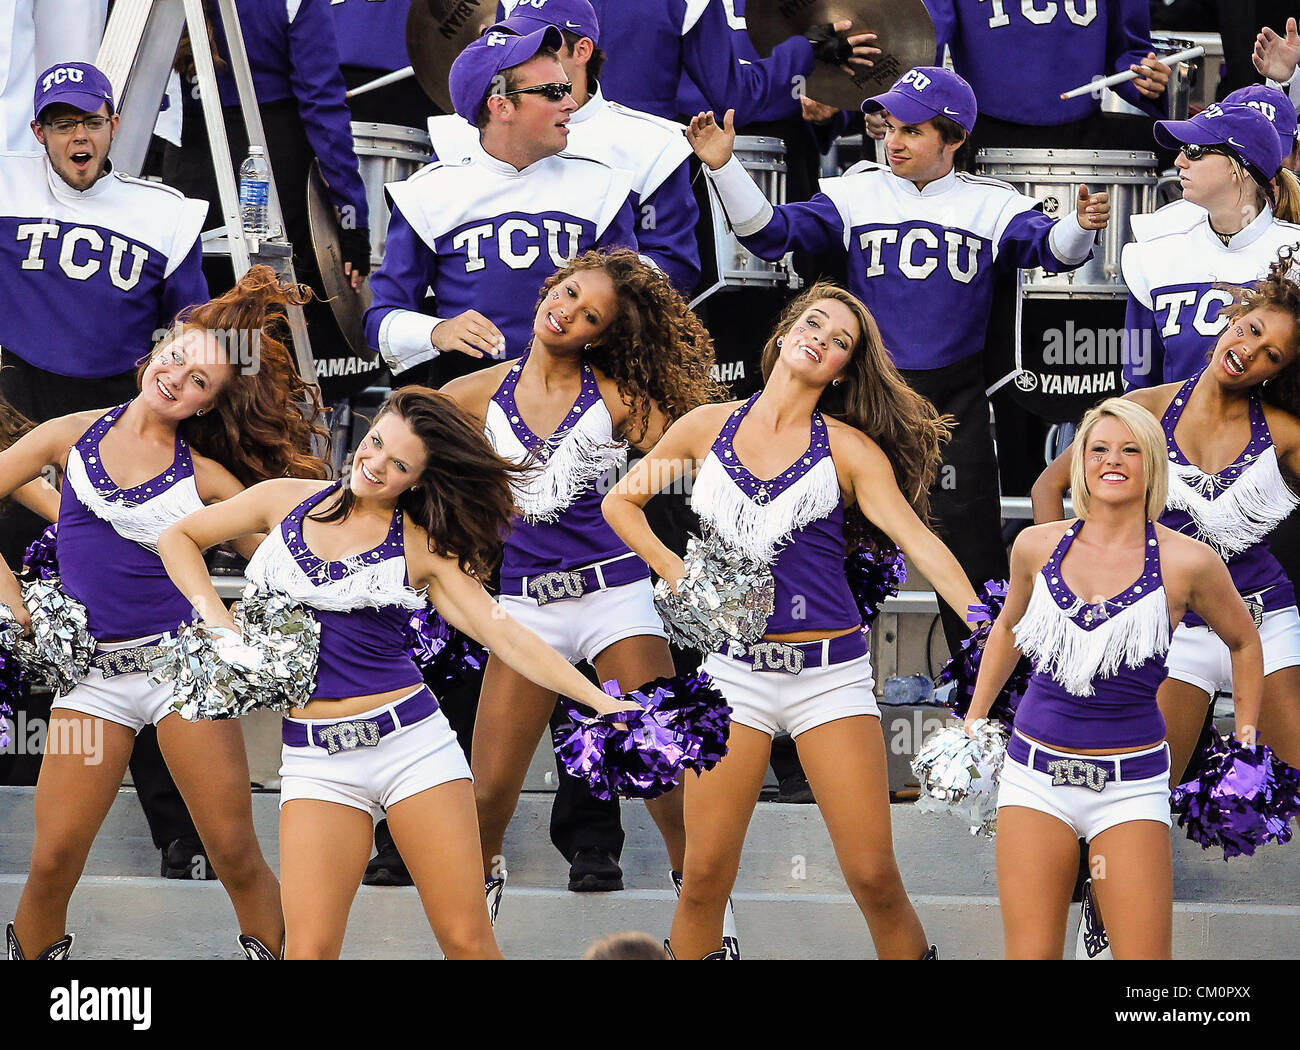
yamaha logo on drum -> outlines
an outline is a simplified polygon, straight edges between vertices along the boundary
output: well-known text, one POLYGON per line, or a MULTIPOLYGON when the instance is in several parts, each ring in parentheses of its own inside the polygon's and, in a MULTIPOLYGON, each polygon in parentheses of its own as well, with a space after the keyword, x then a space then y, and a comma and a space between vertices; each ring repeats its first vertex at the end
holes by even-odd
POLYGON ((1024 392, 1032 392, 1038 388, 1038 381, 1036 375, 1032 372, 1028 370, 1022 370, 1015 375, 1014 382, 1018 389, 1024 392))

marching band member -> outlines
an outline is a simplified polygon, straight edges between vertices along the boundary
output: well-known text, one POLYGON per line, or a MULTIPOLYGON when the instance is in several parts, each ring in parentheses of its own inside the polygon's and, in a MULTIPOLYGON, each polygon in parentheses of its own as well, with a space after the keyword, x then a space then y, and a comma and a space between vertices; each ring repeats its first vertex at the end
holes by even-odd
POLYGON ((1028 527, 1014 542, 1009 593, 987 642, 965 728, 973 733, 1023 653, 1033 659, 1035 671, 1019 705, 1000 780, 996 847, 999 892, 1007 958, 1061 958, 1081 839, 1088 843, 1095 892, 1116 958, 1170 958, 1172 951, 1172 858, 1169 837, 1169 749, 1157 697, 1172 628, 1192 609, 1205 617, 1230 654, 1239 740, 1254 742, 1263 664, 1258 636, 1221 560, 1210 548, 1154 521, 1164 508, 1167 476, 1164 434, 1153 416, 1138 404, 1113 397, 1085 415, 1071 454, 1070 469, 1077 519, 1028 527))
POLYGON ((763 351, 765 387, 746 402, 703 406, 685 415, 603 501, 605 516, 623 541, 667 581, 683 578, 683 563, 649 528, 642 508, 662 485, 693 476, 692 507, 721 537, 772 567, 776 605, 762 642, 710 655, 703 665, 733 709, 728 754, 716 767, 685 782, 686 860, 670 944, 677 958, 715 957, 721 941, 725 906, 737 873, 746 830, 767 768, 772 736, 783 729, 792 734, 851 891, 867 919, 878 954, 886 959, 934 957, 902 884, 892 849, 885 753, 861 616, 843 573, 848 540, 861 541, 869 525, 881 530, 903 549, 951 607, 965 611, 975 598, 956 559, 923 524, 946 425, 925 400, 907 387, 891 363, 875 321, 860 301, 832 284, 817 284, 790 305, 763 351))
POLYGON ((445 396, 426 388, 406 387, 390 396, 355 453, 347 478, 331 483, 276 479, 190 517, 169 530, 159 545, 169 572, 210 626, 234 627, 234 621, 213 589, 201 557, 202 548, 240 536, 268 533, 249 564, 248 578, 261 589, 287 594, 312 610, 322 626, 314 695, 284 719, 280 833, 287 958, 336 958, 342 948, 349 910, 369 855, 373 811, 382 806, 416 884, 431 927, 448 958, 500 958, 484 903, 472 777, 454 734, 406 650, 406 626, 412 612, 431 601, 446 620, 489 646, 495 657, 601 713, 627 709, 629 703, 603 694, 531 631, 501 610, 479 583, 497 557, 512 514, 510 476, 519 469, 495 454, 476 425, 445 396))

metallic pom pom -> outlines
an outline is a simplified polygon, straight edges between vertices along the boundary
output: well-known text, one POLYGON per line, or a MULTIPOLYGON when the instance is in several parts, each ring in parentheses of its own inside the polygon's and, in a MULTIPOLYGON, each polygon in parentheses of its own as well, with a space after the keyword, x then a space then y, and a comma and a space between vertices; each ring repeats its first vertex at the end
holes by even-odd
POLYGON ((1187 838, 1207 848, 1215 844, 1222 847, 1225 860, 1238 855, 1252 856, 1256 848, 1269 842, 1286 843, 1292 838, 1291 822, 1300 812, 1300 771, 1279 760, 1265 744, 1250 746, 1215 732, 1201 755, 1199 776, 1172 789, 1171 808, 1181 826, 1187 827, 1187 838))
POLYGON ((710 769, 726 755, 729 735, 731 709, 708 674, 700 673, 657 679, 628 694, 628 698, 642 704, 656 721, 671 729, 682 731, 684 751, 683 768, 700 772, 710 769))
POLYGON ((149 674, 154 682, 174 681, 173 706, 186 720, 235 718, 259 708, 281 711, 307 703, 314 688, 320 641, 320 625, 306 608, 282 594, 258 592, 250 585, 234 612, 240 634, 199 624, 182 625, 171 639, 165 640, 149 674))
MULTIPOLYGON (((935 686, 954 684, 947 702, 957 716, 964 719, 971 703, 985 646, 994 622, 1005 604, 1008 582, 990 580, 985 583, 980 593, 981 602, 970 606, 966 621, 978 625, 972 633, 960 642, 960 652, 946 662, 935 679, 935 686)), ((1016 710, 1029 682, 1033 667, 1027 657, 1022 657, 994 701, 988 716, 1001 721, 1009 727, 1013 724, 1016 710)))
POLYGON ((95 652, 96 644, 88 629, 88 614, 85 606, 61 590, 58 577, 22 582, 23 601, 31 620, 31 636, 25 636, 7 606, 0 605, 0 649, 16 658, 23 671, 32 678, 49 686, 62 696, 79 683, 89 669, 95 652))
POLYGON ((655 603, 673 642, 683 647, 707 653, 721 650, 729 642, 749 644, 759 641, 774 610, 775 584, 769 567, 726 543, 712 530, 707 530, 702 538, 689 537, 684 563, 685 574, 675 594, 667 580, 660 580, 655 587, 655 603))
POLYGON ((24 553, 22 568, 25 576, 46 580, 58 576, 58 568, 56 552, 58 523, 56 522, 49 525, 38 538, 29 545, 24 553))
POLYGON ((905 557, 897 547, 889 545, 873 552, 869 547, 858 547, 847 555, 845 561, 846 578, 862 618, 863 625, 868 628, 874 623, 886 599, 897 594, 901 585, 906 581, 905 557))
POLYGON ((412 614, 407 625, 407 652, 420 669, 426 681, 436 694, 446 687, 460 680, 469 673, 482 671, 487 661, 488 651, 477 641, 453 627, 432 607, 427 607, 412 614))
POLYGON ((976 723, 975 737, 968 736, 961 725, 952 725, 937 731, 926 740, 911 763, 912 770, 919 777, 921 793, 916 805, 922 812, 948 812, 967 823, 972 834, 993 837, 996 829, 997 787, 1006 753, 1007 730, 999 721, 981 720, 976 723))

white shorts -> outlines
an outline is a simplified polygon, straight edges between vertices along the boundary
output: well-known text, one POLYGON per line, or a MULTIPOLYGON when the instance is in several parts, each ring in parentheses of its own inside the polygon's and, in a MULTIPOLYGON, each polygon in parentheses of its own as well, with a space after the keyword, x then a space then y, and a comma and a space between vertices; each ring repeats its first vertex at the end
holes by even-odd
MULTIPOLYGON (((52 704, 52 710, 62 709, 94 716, 125 726, 138 734, 145 725, 156 725, 176 710, 173 706, 173 683, 152 684, 145 670, 106 676, 99 667, 92 666, 82 680, 69 693, 57 695, 52 704)), ((97 654, 157 644, 163 636, 158 635, 125 641, 97 643, 97 654)))
POLYGON ((648 578, 617 586, 588 592, 580 597, 548 602, 542 606, 531 596, 504 594, 499 596, 500 605, 515 619, 533 631, 571 663, 590 661, 615 642, 637 636, 668 637, 654 603, 652 586, 648 578))
POLYGON ((710 675, 732 709, 731 720, 773 736, 783 731, 795 738, 806 731, 839 719, 860 715, 880 717, 869 654, 837 664, 805 668, 797 674, 774 671, 754 671, 752 665, 716 652, 706 658, 700 669, 710 675))
MULTIPOLYGON (((473 780, 463 752, 445 716, 440 709, 418 721, 400 727, 380 738, 375 746, 331 752, 315 743, 304 746, 282 746, 281 805, 298 798, 333 802, 364 811, 373 815, 425 790, 454 780, 473 780)), ((374 719, 391 711, 408 696, 381 707, 343 719, 284 719, 285 723, 307 727, 310 739, 310 729, 374 719)), ((423 686, 412 691, 410 697, 422 691, 423 686)))
POLYGON ((1130 821, 1149 820, 1171 825, 1168 745, 1163 743, 1156 747, 1117 756, 1083 756, 1063 752, 1030 741, 1029 765, 1008 756, 1002 767, 997 807, 1018 806, 1049 814, 1071 827, 1077 836, 1087 841, 1110 828, 1130 821), (1088 763, 1114 764, 1115 759, 1129 760, 1159 753, 1163 759, 1163 772, 1134 780, 1108 779, 1101 790, 1056 781, 1069 776, 1068 771, 1056 776, 1051 772, 1033 768, 1034 759, 1082 761, 1088 763))
MULTIPOLYGON (((1175 629, 1166 660, 1169 678, 1188 683, 1204 691, 1212 697, 1218 692, 1231 692, 1232 684, 1230 653, 1225 643, 1206 625, 1190 626, 1181 624, 1175 629)), ((1300 614, 1295 606, 1264 613, 1259 631, 1263 651, 1265 676, 1283 668, 1300 665, 1300 614)))

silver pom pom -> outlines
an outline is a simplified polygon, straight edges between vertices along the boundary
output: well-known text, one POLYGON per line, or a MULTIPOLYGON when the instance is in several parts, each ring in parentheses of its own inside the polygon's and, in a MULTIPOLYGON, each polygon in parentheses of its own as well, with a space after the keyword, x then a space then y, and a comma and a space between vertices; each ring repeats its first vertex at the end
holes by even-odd
POLYGON ((82 680, 89 669, 95 653, 96 643, 88 628, 88 612, 82 603, 61 590, 57 576, 44 580, 32 580, 22 584, 23 602, 31 618, 32 636, 24 636, 9 607, 0 604, 0 645, 13 654, 25 670, 61 695, 66 695, 82 680))
POLYGON ((916 805, 920 811, 951 813, 967 823, 972 834, 993 837, 996 829, 997 789, 1006 752, 1007 730, 1001 722, 981 719, 976 724, 975 737, 968 736, 960 723, 936 731, 926 740, 911 763, 912 770, 919 777, 921 793, 916 805))
POLYGON ((672 640, 682 647, 708 653, 722 650, 728 642, 751 644, 761 639, 774 609, 775 584, 770 567, 725 542, 712 530, 707 530, 702 538, 689 537, 684 562, 685 574, 675 594, 667 580, 660 580, 655 587, 655 603, 672 640))
POLYGON ((250 585, 234 612, 241 633, 194 624, 181 626, 151 667, 151 679, 156 682, 174 681, 173 707, 187 720, 236 718, 258 707, 281 711, 307 703, 314 688, 320 640, 320 625, 307 609, 284 595, 258 592, 250 585))

